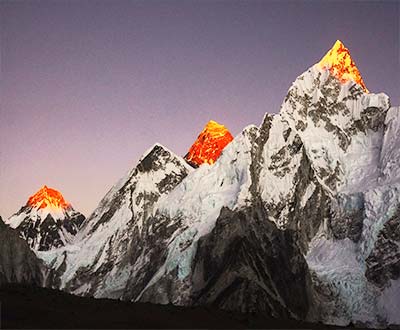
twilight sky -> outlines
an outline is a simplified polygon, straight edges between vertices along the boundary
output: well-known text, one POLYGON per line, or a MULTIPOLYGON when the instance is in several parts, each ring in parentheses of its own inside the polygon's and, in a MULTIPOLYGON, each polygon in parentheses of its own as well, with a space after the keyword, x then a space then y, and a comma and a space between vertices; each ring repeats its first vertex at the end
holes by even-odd
POLYGON ((373 2, 369 1, 189 1, 50 1, 0 1, 0 34, 1 60, 0 83, 0 216, 8 217, 26 203, 27 198, 45 184, 61 191, 77 210, 89 215, 110 187, 134 165, 146 149, 157 141, 183 156, 208 120, 213 119, 227 126, 234 136, 249 124, 259 124, 265 112, 276 113, 292 81, 321 58, 337 39, 341 39, 350 51, 370 92, 384 92, 390 96, 393 105, 400 105, 399 25, 400 1, 373 2))

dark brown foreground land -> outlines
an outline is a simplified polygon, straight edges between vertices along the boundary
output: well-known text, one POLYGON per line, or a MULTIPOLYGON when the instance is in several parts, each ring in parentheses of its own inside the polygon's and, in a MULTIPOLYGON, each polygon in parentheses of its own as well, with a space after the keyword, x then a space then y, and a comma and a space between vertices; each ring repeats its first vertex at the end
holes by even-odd
POLYGON ((1 318, 0 328, 30 328, 41 329, 45 328, 64 329, 89 328, 93 329, 152 328, 218 328, 241 329, 245 328, 284 329, 322 329, 329 328, 321 324, 304 323, 292 320, 278 320, 258 315, 223 312, 212 307, 200 307, 186 308, 169 305, 158 305, 143 303, 132 303, 106 299, 98 299, 77 297, 60 291, 17 285, 8 285, 0 288, 1 318))

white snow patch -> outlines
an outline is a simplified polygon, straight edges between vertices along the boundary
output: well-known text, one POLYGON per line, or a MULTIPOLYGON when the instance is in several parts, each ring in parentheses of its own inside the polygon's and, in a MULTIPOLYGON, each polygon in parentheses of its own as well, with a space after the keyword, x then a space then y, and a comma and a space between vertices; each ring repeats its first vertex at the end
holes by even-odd
POLYGON ((303 196, 302 196, 300 204, 301 204, 301 207, 304 207, 309 199, 312 195, 314 192, 316 187, 314 183, 313 182, 309 182, 311 183, 307 186, 306 191, 305 191, 303 196))

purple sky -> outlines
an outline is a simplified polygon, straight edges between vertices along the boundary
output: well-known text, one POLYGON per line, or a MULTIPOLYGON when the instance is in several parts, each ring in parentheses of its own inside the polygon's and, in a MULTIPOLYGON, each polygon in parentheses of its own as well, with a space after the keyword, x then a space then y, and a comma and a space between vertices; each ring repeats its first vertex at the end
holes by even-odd
POLYGON ((89 215, 110 187, 134 165, 142 153, 154 143, 159 142, 183 156, 208 120, 213 119, 225 124, 235 136, 248 124, 259 124, 265 112, 276 113, 292 81, 325 54, 338 38, 349 48, 370 92, 387 92, 395 106, 400 104, 399 79, 399 2, 342 1, 166 1, 43 1, 0 1, 1 63, 0 90, 0 215, 7 217, 18 210, 35 191, 45 184, 61 191, 77 210, 89 215))

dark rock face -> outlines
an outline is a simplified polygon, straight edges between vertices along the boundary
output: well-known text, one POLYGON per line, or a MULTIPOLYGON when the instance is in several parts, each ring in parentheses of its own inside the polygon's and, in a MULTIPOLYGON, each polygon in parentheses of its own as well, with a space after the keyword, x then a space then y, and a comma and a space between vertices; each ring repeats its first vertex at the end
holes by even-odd
POLYGON ((387 287, 390 280, 395 280, 400 278, 400 206, 396 213, 390 220, 386 222, 381 231, 379 232, 377 240, 372 251, 366 260, 367 267, 365 275, 369 281, 381 288, 387 287))
MULTIPOLYGON (((213 230, 198 241, 196 253, 191 264, 190 274, 185 278, 181 278, 178 273, 178 269, 165 274, 153 285, 148 287, 140 298, 141 301, 148 301, 161 303, 172 302, 179 305, 212 305, 220 309, 247 313, 260 312, 273 317, 304 319, 309 312, 312 304, 310 291, 311 280, 307 265, 295 240, 295 236, 291 230, 280 231, 274 223, 266 220, 266 210, 260 205, 238 211, 232 211, 227 208, 223 208, 213 230)), ((161 259, 154 264, 156 270, 164 259, 162 250, 160 252, 161 259)), ((182 243, 180 247, 183 250, 192 244, 189 236, 186 246, 182 243)))
POLYGON ((46 218, 42 219, 38 215, 34 220, 30 216, 31 207, 24 206, 17 214, 26 213, 26 217, 16 229, 20 234, 20 236, 26 240, 31 248, 40 251, 46 251, 51 249, 60 247, 65 245, 65 238, 62 232, 64 231, 73 237, 79 230, 85 218, 81 213, 73 211, 68 213, 68 216, 62 220, 53 218, 51 214, 47 214, 46 218))
POLYGON ((332 210, 332 214, 329 225, 333 238, 338 240, 342 239, 349 238, 354 242, 358 242, 361 238, 363 223, 365 216, 364 193, 356 193, 354 194, 345 196, 340 194, 336 196, 332 210))
POLYGON ((189 155, 189 153, 186 153, 184 157, 184 158, 188 164, 192 167, 196 169, 197 167, 198 169, 199 165, 191 161, 187 160, 187 158, 189 155))
POLYGON ((0 285, 7 283, 21 283, 39 286, 42 286, 43 279, 42 270, 44 270, 42 263, 37 258, 33 251, 31 251, 27 243, 19 237, 18 232, 8 227, 0 217, 0 285))
POLYGON ((194 262, 194 267, 193 299, 196 304, 213 304, 222 309, 246 312, 263 312, 274 317, 294 317, 304 319, 308 313, 311 303, 309 290, 310 286, 310 277, 307 265, 294 239, 293 233, 289 230, 281 231, 271 222, 266 220, 266 210, 259 204, 251 208, 238 211, 233 211, 223 208, 214 228, 211 233, 200 239, 194 262))
POLYGON ((292 211, 288 213, 288 228, 292 230, 296 238, 298 244, 304 254, 307 253, 309 244, 312 239, 317 233, 321 225, 324 221, 328 221, 331 217, 331 209, 330 198, 325 190, 318 182, 308 157, 303 146, 301 151, 302 155, 300 165, 295 176, 295 192, 291 204, 292 211), (314 185, 315 189, 305 204, 303 206, 301 200, 303 198, 309 185, 314 185))
POLYGON ((141 264, 140 265, 137 271, 131 275, 124 291, 123 296, 123 300, 134 300, 138 298, 140 294, 146 287, 152 278, 164 263, 167 257, 169 239, 175 231, 180 228, 180 221, 175 221, 159 214, 148 218, 141 236, 134 240, 132 240, 129 250, 130 252, 128 256, 130 264, 137 264, 143 256, 146 256, 147 263, 141 264))

